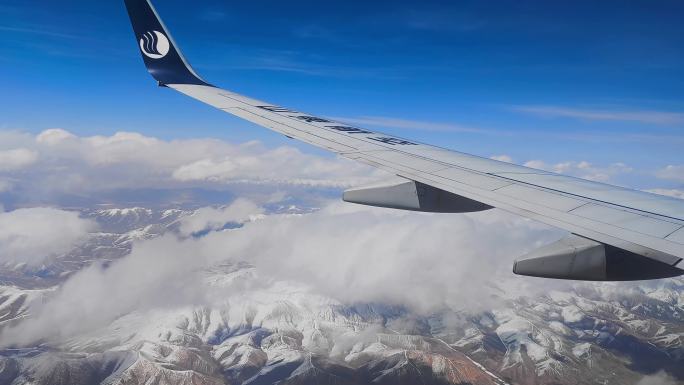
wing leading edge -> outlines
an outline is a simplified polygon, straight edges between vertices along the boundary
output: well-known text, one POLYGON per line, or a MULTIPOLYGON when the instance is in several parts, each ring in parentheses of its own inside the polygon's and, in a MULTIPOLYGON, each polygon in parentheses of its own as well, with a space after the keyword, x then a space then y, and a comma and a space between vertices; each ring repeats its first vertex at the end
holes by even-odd
POLYGON ((684 201, 487 159, 381 133, 256 100, 211 85, 199 77, 184 58, 149 0, 125 0, 137 42, 147 69, 160 85, 170 88, 221 110, 288 136, 387 171, 401 177, 399 181, 354 189, 345 193, 344 200, 363 204, 431 212, 471 212, 495 207, 572 232, 568 238, 533 252, 515 265, 514 272, 518 274, 556 278, 596 280, 627 280, 661 278, 684 274, 680 265, 684 256, 684 201))

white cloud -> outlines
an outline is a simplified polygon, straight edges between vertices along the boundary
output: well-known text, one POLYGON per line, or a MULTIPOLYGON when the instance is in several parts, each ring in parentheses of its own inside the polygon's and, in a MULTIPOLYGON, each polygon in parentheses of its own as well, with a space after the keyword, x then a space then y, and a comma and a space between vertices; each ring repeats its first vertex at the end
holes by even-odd
POLYGON ((237 169, 237 166, 229 158, 219 162, 209 159, 203 159, 180 167, 173 172, 173 177, 178 180, 182 181, 205 180, 220 180, 222 175, 227 175, 237 169))
POLYGON ((191 304, 201 305, 205 302, 203 288, 199 284, 198 268, 206 265, 203 256, 193 250, 193 242, 182 242, 170 237, 164 237, 137 244, 131 254, 105 267, 97 263, 77 272, 71 277, 54 293, 48 298, 31 304, 30 312, 33 316, 13 327, 4 328, 0 335, 1 346, 36 342, 40 340, 59 341, 81 333, 86 333, 107 325, 118 317, 131 312, 191 304))
POLYGON ((675 385, 679 382, 677 380, 666 373, 661 371, 657 373, 652 375, 647 375, 642 378, 636 385, 675 385))
POLYGON ((282 184, 314 186, 350 186, 372 180, 382 172, 344 158, 323 157, 306 154, 292 147, 267 148, 257 142, 236 144, 210 139, 164 140, 129 132, 119 132, 110 136, 79 137, 61 129, 49 129, 35 136, 13 132, 0 132, 0 175, 21 169, 23 178, 2 186, 7 190, 11 187, 17 191, 28 191, 31 198, 40 197, 50 199, 61 194, 85 195, 89 193, 120 189, 191 187, 216 187, 234 183, 282 184))
POLYGON ((262 181, 267 181, 285 184, 293 184, 343 186, 348 185, 350 180, 356 179, 363 167, 345 160, 340 159, 336 162, 319 156, 307 155, 292 147, 279 147, 271 150, 265 151, 258 146, 251 144, 245 147, 245 151, 238 156, 234 155, 202 159, 182 165, 175 169, 172 174, 174 179, 185 182, 193 181, 224 182, 250 180, 255 182, 262 181), (255 150, 250 154, 249 149, 255 150))
POLYGON ((36 142, 49 145, 57 145, 66 141, 71 140, 77 140, 76 136, 65 130, 61 129, 48 129, 41 132, 36 138, 36 142))
POLYGON ((684 182, 684 165, 668 165, 662 169, 657 171, 656 176, 663 179, 672 180, 678 182, 684 182))
POLYGON ((646 110, 638 111, 614 110, 605 110, 574 108, 555 106, 515 106, 512 110, 544 117, 562 117, 586 120, 621 121, 631 121, 649 124, 656 124, 671 125, 684 123, 684 113, 675 112, 653 111, 646 110))
POLYGON ((284 279, 306 282, 315 287, 317 291, 347 302, 370 301, 408 306, 418 311, 430 311, 446 306, 476 308, 487 302, 480 293, 494 274, 503 271, 509 275, 513 260, 541 239, 550 240, 559 233, 498 211, 469 215, 418 214, 384 209, 374 209, 339 203, 312 214, 298 217, 278 216, 247 224, 243 229, 226 234, 216 233, 207 236, 207 245, 232 255, 247 255, 261 273, 284 279))
POLYGON ((38 154, 34 151, 24 148, 17 148, 15 149, 0 151, 0 171, 13 171, 25 168, 35 163, 38 158, 38 154))
POLYGON ((219 208, 207 207, 198 209, 191 215, 182 218, 179 229, 182 235, 189 236, 201 232, 209 230, 219 230, 229 223, 241 223, 255 218, 256 215, 262 214, 263 210, 254 203, 243 198, 239 198, 228 206, 223 208, 219 208))
POLYGON ((676 189, 648 189, 650 190, 645 190, 645 191, 661 195, 668 196, 681 199, 684 199, 684 191, 676 189))
POLYGON ((32 134, 14 130, 0 130, 0 150, 6 150, 25 147, 34 141, 34 137, 32 134))
POLYGON ((600 182, 609 182, 617 176, 627 174, 633 172, 633 168, 623 163, 618 162, 605 166, 598 166, 586 161, 569 161, 553 164, 549 164, 540 160, 532 160, 525 163, 524 165, 532 168, 550 171, 557 173, 569 175, 600 182))
POLYGON ((504 154, 500 155, 497 155, 491 156, 491 159, 509 163, 513 163, 513 159, 511 156, 504 154))
MULTIPOLYGON (((57 196, 93 196, 97 193, 123 190, 195 188, 228 190, 242 186, 271 185, 344 188, 369 183, 387 176, 384 172, 344 158, 323 157, 304 153, 296 148, 283 146, 270 149, 257 142, 234 144, 214 139, 162 140, 137 133, 120 132, 110 136, 79 137, 61 129, 48 129, 37 135, 16 132, 0 131, 0 153, 11 159, 4 168, 0 165, 0 191, 15 192, 14 202, 21 204, 28 202, 54 203, 57 196), (16 178, 17 167, 21 167, 21 178, 16 178)), ((525 165, 598 181, 611 182, 632 172, 632 168, 624 164, 596 165, 583 161, 573 161, 550 164, 533 159, 525 165)), ((670 165, 659 172, 658 177, 682 181, 683 166, 670 165)), ((492 158, 503 161, 514 161, 509 155, 503 154, 492 158)))
POLYGON ((8 212, 0 213, 0 262, 7 263, 26 263, 30 265, 35 265, 41 263, 48 257, 58 255, 68 251, 76 244, 84 239, 89 233, 95 229, 95 224, 89 220, 79 218, 79 213, 49 208, 27 208, 8 212))
MULTIPOLYGON (((510 275, 512 260, 533 247, 560 237, 561 233, 496 211, 471 215, 445 215, 410 213, 386 209, 376 209, 337 202, 312 215, 270 215, 233 230, 214 232, 200 238, 178 238, 171 235, 135 244, 131 254, 110 264, 106 269, 94 266, 73 275, 52 298, 32 310, 33 316, 12 329, 5 329, 1 337, 5 344, 27 343, 44 338, 57 340, 105 326, 123 314, 162 307, 200 305, 225 300, 225 292, 214 293, 205 280, 202 271, 218 264, 243 261, 253 264, 260 273, 259 285, 269 285, 289 280, 346 303, 373 302, 405 306, 418 312, 429 312, 447 307, 476 310, 491 306, 497 292, 492 287, 498 273, 510 275)), ((252 204, 241 202, 228 217, 244 219, 261 211, 252 204), (248 207, 255 209, 250 215, 248 207)), ((231 295, 239 295, 239 287, 231 295)))
POLYGON ((537 169, 545 170, 549 170, 549 165, 547 165, 544 161, 538 160, 531 160, 524 163, 524 166, 537 169))

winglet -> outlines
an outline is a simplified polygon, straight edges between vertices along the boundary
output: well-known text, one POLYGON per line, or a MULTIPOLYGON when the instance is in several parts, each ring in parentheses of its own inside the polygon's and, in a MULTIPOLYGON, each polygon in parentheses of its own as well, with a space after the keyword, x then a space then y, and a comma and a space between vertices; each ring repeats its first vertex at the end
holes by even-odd
POLYGON ((196 74, 185 59, 149 0, 125 0, 126 6, 143 60, 149 72, 161 85, 174 84, 186 84, 209 85, 196 74))

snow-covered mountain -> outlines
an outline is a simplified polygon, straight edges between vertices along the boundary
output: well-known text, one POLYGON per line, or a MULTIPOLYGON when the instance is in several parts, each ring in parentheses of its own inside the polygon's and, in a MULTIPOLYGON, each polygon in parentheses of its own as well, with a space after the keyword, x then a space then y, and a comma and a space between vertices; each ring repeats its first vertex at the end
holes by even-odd
MULTIPOLYGON (((450 384, 635 384, 645 375, 665 371, 680 381, 684 380, 684 279, 674 279, 645 284, 625 293, 619 285, 578 283, 561 290, 521 296, 509 288, 510 282, 496 283, 496 307, 476 312, 449 310, 418 315, 405 308, 377 303, 348 304, 315 292, 303 284, 285 280, 264 282, 257 268, 247 263, 223 263, 202 271, 208 290, 218 294, 220 300, 195 306, 163 306, 121 314, 112 323, 59 340, 0 349, 0 384, 48 384, 52 385, 107 384, 450 384), (250 290, 234 291, 236 285, 250 290)), ((31 317, 32 304, 44 303, 74 273, 96 261, 107 263, 129 254, 134 242, 178 231, 179 220, 194 213, 190 210, 127 209, 82 209, 82 216, 97 221, 100 230, 69 253, 52 259, 39 268, 23 266, 5 266, 0 269, 0 328, 8 328, 31 317)), ((308 210, 284 206, 273 211, 304 215, 308 210)))

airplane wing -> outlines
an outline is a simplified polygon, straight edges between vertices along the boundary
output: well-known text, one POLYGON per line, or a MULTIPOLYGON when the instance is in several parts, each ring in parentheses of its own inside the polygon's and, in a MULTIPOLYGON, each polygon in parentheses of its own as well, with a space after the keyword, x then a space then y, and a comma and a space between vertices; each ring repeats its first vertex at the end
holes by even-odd
POLYGON ((177 91, 221 110, 296 139, 341 155, 385 170, 401 178, 393 181, 349 190, 343 194, 346 201, 377 206, 429 212, 468 212, 484 210, 495 207, 569 231, 568 237, 534 251, 514 264, 516 274, 553 278, 587 280, 637 280, 676 276, 684 273, 684 200, 672 198, 557 174, 471 155, 365 129, 250 98, 211 85, 198 76, 182 55, 149 0, 125 0, 139 49, 147 69, 160 85, 177 91))

